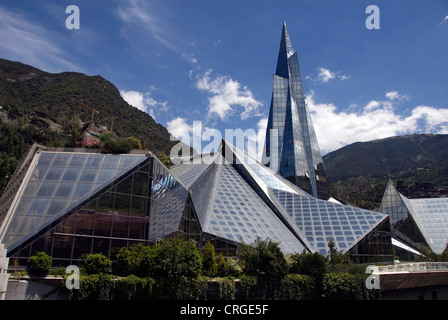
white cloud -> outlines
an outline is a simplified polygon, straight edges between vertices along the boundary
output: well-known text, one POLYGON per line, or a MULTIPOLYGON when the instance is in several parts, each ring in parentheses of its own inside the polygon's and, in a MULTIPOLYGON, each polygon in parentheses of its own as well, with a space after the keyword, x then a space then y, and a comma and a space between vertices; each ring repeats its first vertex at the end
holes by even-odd
POLYGON ((324 68, 319 68, 319 73, 317 77, 320 82, 325 83, 332 79, 333 79, 337 76, 328 69, 324 68))
POLYGON ((441 134, 448 133, 448 109, 444 108, 440 109, 430 106, 419 105, 414 108, 409 116, 402 116, 396 113, 391 102, 392 101, 380 101, 372 100, 364 107, 361 113, 338 111, 338 107, 331 103, 317 103, 314 101, 313 92, 307 96, 306 102, 309 108, 321 151, 325 153, 335 150, 349 144, 360 141, 367 141, 384 138, 397 135, 417 133, 434 133, 441 134))
POLYGON ((120 30, 125 34, 128 39, 134 35, 136 31, 143 30, 169 49, 176 50, 176 47, 173 40, 170 40, 170 36, 166 22, 169 20, 164 19, 154 13, 161 11, 156 8, 157 3, 140 0, 125 0, 120 2, 120 5, 116 11, 117 17, 125 23, 125 27, 120 30))
POLYGON ((308 75, 305 78, 305 79, 313 81, 313 82, 326 83, 333 79, 339 78, 341 81, 346 80, 351 78, 351 75, 341 74, 342 72, 341 71, 335 72, 330 71, 328 68, 326 68, 321 67, 317 69, 318 73, 316 77, 312 77, 308 75))
POLYGON ((203 76, 197 76, 196 88, 207 92, 212 95, 209 98, 208 115, 217 114, 221 120, 226 120, 235 110, 231 107, 234 105, 242 106, 243 110, 240 115, 241 120, 245 120, 250 117, 260 115, 259 110, 263 104, 259 101, 255 99, 251 91, 245 86, 241 87, 241 85, 238 81, 234 80, 228 76, 219 76, 213 79, 210 76, 212 70, 208 70, 203 76))
POLYGON ((181 53, 183 54, 181 54, 182 58, 183 58, 187 61, 193 64, 196 64, 197 63, 197 59, 194 54, 181 53))
POLYGON ((55 40, 58 39, 60 43, 65 43, 65 38, 63 38, 54 31, 47 29, 40 24, 21 13, 12 11, 0 5, 0 28, 3 32, 0 32, 0 50, 2 57, 8 59, 25 63, 49 72, 74 71, 82 72, 83 71, 72 62, 72 58, 70 53, 62 48, 55 40))
POLYGON ((396 91, 387 91, 385 97, 391 100, 399 100, 397 101, 406 100, 404 99, 408 100, 408 97, 405 95, 401 94, 396 91))
POLYGON ((186 119, 179 117, 177 117, 171 121, 167 122, 167 130, 175 137, 181 141, 182 141, 189 144, 190 142, 190 136, 193 130, 193 127, 186 122, 186 119))
POLYGON ((151 90, 144 93, 136 91, 130 91, 120 90, 120 94, 125 101, 129 104, 137 108, 142 111, 149 113, 155 120, 155 111, 167 111, 169 107, 167 101, 158 101, 151 97, 151 90))
POLYGON ((445 17, 439 24, 440 25, 448 24, 448 15, 446 16, 445 17))

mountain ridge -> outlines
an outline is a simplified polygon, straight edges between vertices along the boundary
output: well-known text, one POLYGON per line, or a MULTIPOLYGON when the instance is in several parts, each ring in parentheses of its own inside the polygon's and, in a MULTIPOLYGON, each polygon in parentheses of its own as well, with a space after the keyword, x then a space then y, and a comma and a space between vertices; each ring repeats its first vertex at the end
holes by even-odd
POLYGON ((91 76, 76 72, 49 73, 28 65, 19 62, 0 59, 0 104, 8 111, 16 111, 33 115, 57 122, 60 117, 65 115, 78 116, 85 123, 91 121, 93 108, 99 112, 94 112, 94 123, 112 127, 112 117, 114 117, 113 130, 118 137, 126 137, 133 136, 141 140, 153 152, 163 151, 168 154, 170 149, 178 141, 170 141, 170 134, 164 126, 158 123, 148 114, 128 104, 121 96, 115 85, 99 75, 91 76))
POLYGON ((435 167, 448 166, 448 134, 411 134, 409 135, 396 136, 364 142, 356 142, 329 153, 323 156, 327 177, 331 183, 333 182, 359 176, 383 176, 389 174, 397 174, 414 170, 418 168, 435 167))

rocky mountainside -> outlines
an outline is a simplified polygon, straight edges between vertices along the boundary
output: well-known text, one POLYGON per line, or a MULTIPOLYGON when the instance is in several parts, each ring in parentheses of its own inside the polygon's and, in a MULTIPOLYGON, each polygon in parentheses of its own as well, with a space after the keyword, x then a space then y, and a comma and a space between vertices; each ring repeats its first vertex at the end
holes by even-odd
POLYGON ((415 134, 413 135, 399 136, 365 142, 353 143, 328 154, 323 157, 327 175, 331 182, 334 182, 360 176, 369 177, 382 176, 386 174, 397 174, 404 173, 418 169, 439 167, 448 165, 448 135, 415 134))
POLYGON ((63 116, 78 117, 84 123, 91 123, 93 111, 93 120, 96 127, 103 126, 113 130, 118 137, 127 137, 134 136, 143 142, 149 150, 156 152, 163 151, 168 154, 171 147, 176 142, 170 142, 170 135, 166 128, 160 124, 156 123, 150 115, 130 105, 122 99, 118 89, 110 82, 100 76, 88 76, 80 73, 66 72, 55 74, 49 73, 21 63, 0 59, 0 104, 3 110, 29 116, 42 118, 57 123, 63 116))

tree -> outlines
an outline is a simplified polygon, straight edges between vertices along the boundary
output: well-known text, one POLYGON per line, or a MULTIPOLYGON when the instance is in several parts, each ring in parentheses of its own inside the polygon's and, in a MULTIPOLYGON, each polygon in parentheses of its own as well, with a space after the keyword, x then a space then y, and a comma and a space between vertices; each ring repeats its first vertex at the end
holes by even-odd
POLYGON ((154 258, 155 270, 155 275, 169 277, 183 276, 191 278, 194 278, 200 275, 202 267, 201 257, 199 251, 193 243, 176 238, 172 238, 161 241, 160 250, 154 258))
POLYGON ((335 266, 348 263, 348 259, 347 258, 342 252, 337 250, 335 242, 331 239, 328 244, 329 250, 328 258, 330 266, 334 267, 335 266))
POLYGON ((169 156, 164 153, 166 152, 161 151, 161 152, 158 157, 161 162, 168 168, 170 168, 170 158, 169 156))
POLYGON ((85 269, 88 274, 96 274, 105 273, 109 272, 112 265, 112 263, 109 258, 108 258, 104 255, 100 253, 95 253, 97 254, 89 254, 85 255, 84 266, 85 269))
POLYGON ((142 142, 138 139, 132 136, 130 137, 128 137, 127 140, 131 142, 132 146, 132 149, 142 150, 143 148, 142 142))
POLYGON ((242 244, 239 249, 241 253, 244 264, 244 270, 245 274, 256 277, 259 287, 264 290, 268 298, 272 298, 276 291, 278 291, 281 283, 288 271, 288 267, 287 262, 280 248, 278 243, 270 241, 270 239, 262 240, 258 238, 253 245, 242 244))
POLYGON ((229 264, 224 258, 222 254, 223 253, 220 253, 216 261, 217 265, 217 272, 218 276, 224 277, 228 276, 230 272, 230 268, 229 264))
POLYGON ((216 276, 218 272, 216 259, 215 254, 214 246, 209 242, 207 242, 205 246, 203 251, 202 262, 202 270, 203 274, 207 276, 212 277, 216 276))
POLYGON ((317 252, 313 253, 308 253, 304 251, 303 253, 297 253, 292 255, 291 258, 293 262, 290 267, 290 273, 302 274, 303 275, 308 275, 314 278, 316 284, 316 288, 321 288, 324 276, 327 272, 327 262, 325 257, 317 252))
POLYGON ((83 134, 82 131, 82 123, 79 117, 79 116, 70 117, 66 116, 64 116, 58 119, 58 120, 64 132, 67 136, 68 137, 68 141, 66 142, 66 146, 69 147, 75 147, 77 142, 81 139, 83 134))

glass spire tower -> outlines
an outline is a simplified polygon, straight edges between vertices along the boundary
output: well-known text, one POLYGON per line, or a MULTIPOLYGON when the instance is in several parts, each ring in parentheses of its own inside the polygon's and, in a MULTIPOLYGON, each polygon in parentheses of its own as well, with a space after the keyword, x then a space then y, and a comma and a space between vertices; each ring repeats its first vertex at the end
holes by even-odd
POLYGON ((309 111, 305 102, 305 96, 301 79, 297 53, 293 50, 287 30, 285 21, 283 27, 277 63, 276 71, 273 77, 273 90, 266 134, 265 146, 263 154, 263 162, 274 171, 293 183, 314 197, 326 200, 330 198, 329 186, 328 186, 321 154, 309 111))

